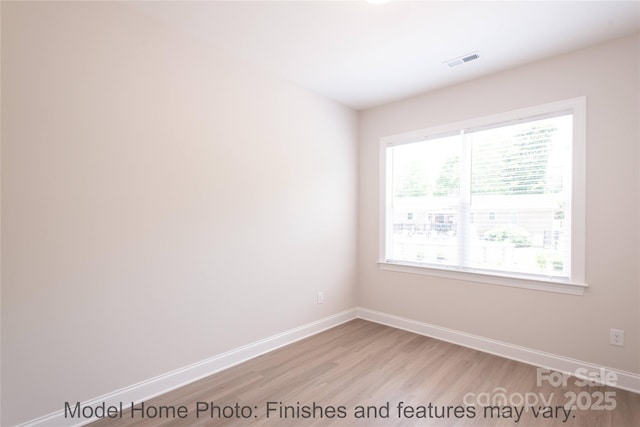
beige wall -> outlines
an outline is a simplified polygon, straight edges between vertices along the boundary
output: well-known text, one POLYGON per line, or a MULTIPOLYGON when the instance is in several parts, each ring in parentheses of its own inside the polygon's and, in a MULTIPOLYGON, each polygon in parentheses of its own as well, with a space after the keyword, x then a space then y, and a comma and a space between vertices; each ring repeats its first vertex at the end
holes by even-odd
POLYGON ((362 112, 360 116, 361 136, 359 154, 359 303, 365 307, 518 345, 640 374, 639 341, 639 200, 639 138, 639 36, 635 36, 612 42, 362 112), (590 287, 583 296, 573 296, 380 270, 376 264, 378 249, 378 182, 379 139, 385 136, 574 97, 587 95, 587 125, 586 240, 586 278, 590 287), (625 330, 625 348, 609 346, 609 331, 611 327, 625 330))
POLYGON ((86 400, 355 306, 357 137, 357 113, 146 19, 124 4, 92 3, 2 3, 2 425, 10 425, 62 409, 62 401, 86 400), (316 290, 325 290, 325 304, 316 306, 316 290))

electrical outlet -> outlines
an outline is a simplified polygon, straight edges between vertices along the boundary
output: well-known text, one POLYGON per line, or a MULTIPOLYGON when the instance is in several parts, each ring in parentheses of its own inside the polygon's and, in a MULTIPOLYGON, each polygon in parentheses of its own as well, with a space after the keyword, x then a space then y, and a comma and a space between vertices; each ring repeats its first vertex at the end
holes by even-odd
POLYGON ((624 346, 624 332, 623 330, 611 329, 610 332, 610 344, 613 345, 620 346, 624 346))
POLYGON ((324 293, 322 291, 318 291, 317 296, 317 304, 322 304, 324 301, 324 293))

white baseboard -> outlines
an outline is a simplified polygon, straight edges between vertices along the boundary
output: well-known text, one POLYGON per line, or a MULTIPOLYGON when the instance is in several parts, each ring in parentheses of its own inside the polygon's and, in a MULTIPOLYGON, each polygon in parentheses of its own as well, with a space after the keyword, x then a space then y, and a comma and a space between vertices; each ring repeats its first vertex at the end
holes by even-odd
MULTIPOLYGON (((356 318, 355 309, 350 309, 246 345, 193 364, 98 397, 85 402, 81 402, 81 407, 96 407, 104 403, 108 406, 119 406, 122 401, 124 410, 131 406, 131 401, 135 404, 152 398, 193 382, 230 367, 336 326, 356 318)), ((18 427, 72 427, 84 425, 96 420, 96 418, 65 418, 64 408, 61 410, 22 424, 18 427)), ((77 402, 68 402, 74 404, 77 402)))
MULTIPOLYGON (((415 333, 536 366, 573 375, 580 369, 587 371, 587 378, 591 372, 613 372, 618 376, 615 387, 640 394, 640 375, 622 371, 523 347, 467 333, 364 308, 357 307, 246 345, 193 364, 81 403, 82 407, 88 406, 95 407, 104 403, 108 406, 119 406, 121 402, 130 402, 122 408, 129 408, 131 401, 135 404, 152 398, 203 378, 230 367, 354 319, 359 318, 415 333)), ((64 409, 55 412, 20 425, 19 427, 72 427, 85 425, 95 420, 94 418, 65 418, 64 409)))
POLYGON ((358 307, 355 314, 359 318, 445 341, 535 366, 577 376, 586 379, 593 380, 595 373, 614 373, 617 378, 615 387, 636 393, 640 393, 640 375, 548 353, 495 340, 397 316, 364 308, 358 307))

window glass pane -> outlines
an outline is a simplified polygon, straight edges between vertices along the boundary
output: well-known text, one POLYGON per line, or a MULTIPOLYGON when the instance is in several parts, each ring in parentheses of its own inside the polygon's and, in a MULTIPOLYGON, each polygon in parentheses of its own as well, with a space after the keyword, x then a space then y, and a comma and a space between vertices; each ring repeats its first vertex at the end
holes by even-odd
POLYGON ((570 204, 570 168, 572 133, 572 115, 556 117, 476 132, 468 136, 472 138, 471 203, 470 210, 477 219, 470 229, 470 267, 501 271, 540 274, 564 277, 569 277, 570 253, 569 247, 570 225, 565 210, 570 204))
POLYGON ((460 190, 460 164, 462 145, 461 136, 457 135, 390 148, 388 154, 392 155, 391 168, 391 222, 392 232, 388 234, 392 242, 387 248, 387 258, 400 261, 447 265, 456 265, 460 263, 458 233, 460 190))

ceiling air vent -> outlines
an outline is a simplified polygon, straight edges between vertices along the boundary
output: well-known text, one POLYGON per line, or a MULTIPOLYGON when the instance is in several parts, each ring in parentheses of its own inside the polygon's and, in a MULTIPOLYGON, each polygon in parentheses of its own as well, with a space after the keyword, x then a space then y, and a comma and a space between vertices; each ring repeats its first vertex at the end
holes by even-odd
POLYGON ((450 67, 454 67, 464 63, 470 62, 475 60, 479 58, 480 56, 478 52, 474 52, 443 62, 446 64, 450 67))

